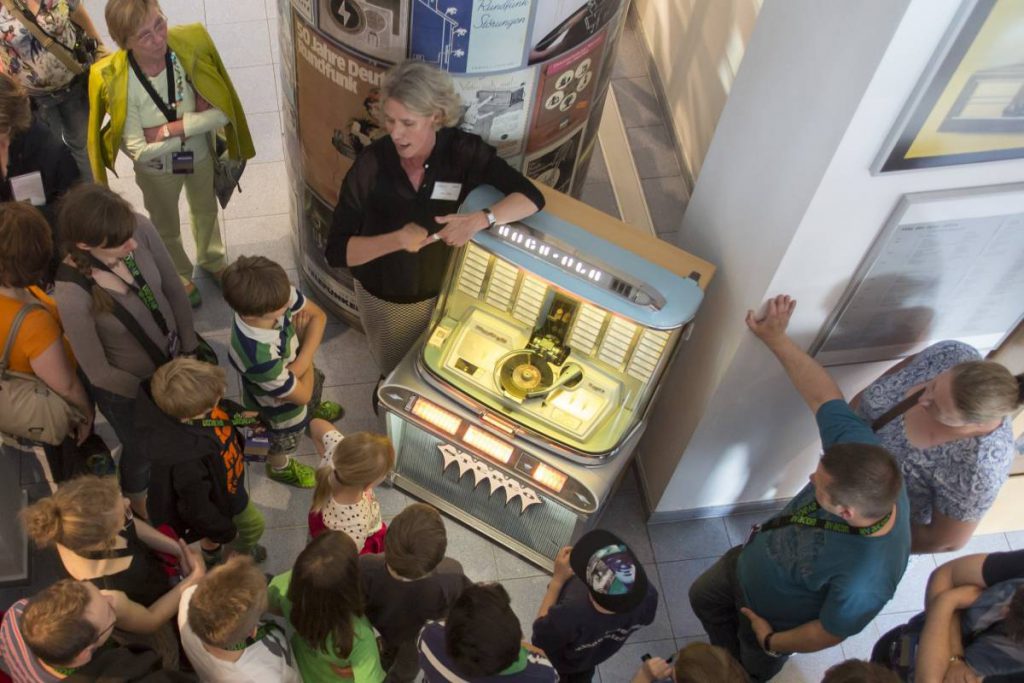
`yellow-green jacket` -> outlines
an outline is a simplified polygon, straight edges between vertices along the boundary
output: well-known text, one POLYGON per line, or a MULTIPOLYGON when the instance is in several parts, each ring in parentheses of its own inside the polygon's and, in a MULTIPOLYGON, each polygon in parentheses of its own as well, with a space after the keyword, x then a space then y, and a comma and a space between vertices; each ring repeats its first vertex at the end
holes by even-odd
MULTIPOLYGON (((225 130, 229 156, 235 159, 249 159, 256 155, 241 102, 212 40, 206 30, 200 23, 171 27, 168 31, 168 45, 177 56, 192 86, 205 100, 225 114, 229 120, 225 130)), ((126 114, 129 65, 126 50, 120 50, 95 63, 90 69, 89 82, 89 105, 88 152, 95 181, 107 184, 107 168, 113 170, 115 159, 121 145, 126 114), (104 119, 109 113, 109 120, 104 126, 104 119)))

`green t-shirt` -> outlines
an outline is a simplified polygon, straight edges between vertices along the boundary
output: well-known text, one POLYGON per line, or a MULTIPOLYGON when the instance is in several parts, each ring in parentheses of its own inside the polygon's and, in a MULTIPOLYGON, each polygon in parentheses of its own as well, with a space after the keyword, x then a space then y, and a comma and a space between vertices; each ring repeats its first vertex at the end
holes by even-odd
MULTIPOLYGON (((366 617, 357 617, 353 619, 354 629, 354 639, 352 651, 347 659, 334 655, 333 639, 327 641, 327 652, 318 651, 297 634, 293 634, 291 641, 300 674, 306 683, 317 683, 329 681, 355 681, 359 683, 381 683, 387 676, 381 665, 374 632, 366 617), (339 678, 332 669, 332 665, 340 668, 351 667, 355 678, 339 678)), ((292 605, 287 595, 292 573, 288 571, 275 577, 270 583, 267 590, 270 610, 279 611, 290 621, 292 605)))

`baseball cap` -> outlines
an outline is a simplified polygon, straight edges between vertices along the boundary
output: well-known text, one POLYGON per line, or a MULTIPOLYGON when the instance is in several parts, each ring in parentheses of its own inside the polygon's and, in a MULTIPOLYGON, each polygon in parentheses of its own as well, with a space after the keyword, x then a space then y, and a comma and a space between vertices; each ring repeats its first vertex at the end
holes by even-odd
POLYGON ((601 529, 597 529, 583 535, 572 548, 569 561, 574 574, 587 586, 592 597, 600 607, 616 613, 628 612, 638 606, 647 595, 648 580, 643 567, 634 554, 623 541, 611 532, 601 529))

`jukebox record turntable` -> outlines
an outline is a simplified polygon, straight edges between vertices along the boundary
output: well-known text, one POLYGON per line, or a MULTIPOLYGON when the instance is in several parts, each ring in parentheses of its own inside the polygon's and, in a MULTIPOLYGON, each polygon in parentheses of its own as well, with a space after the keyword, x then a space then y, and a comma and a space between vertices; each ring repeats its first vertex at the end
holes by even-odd
MULTIPOLYGON (((548 204, 544 211, 521 222, 483 231, 453 257, 446 282, 425 335, 382 385, 379 394, 396 452, 395 484, 488 535, 535 563, 550 568, 557 550, 594 526, 634 451, 662 377, 703 298, 703 292, 714 271, 714 266, 550 189, 543 188, 548 204)), ((491 187, 481 187, 470 194, 460 211, 475 211, 494 204, 503 196, 491 187)))

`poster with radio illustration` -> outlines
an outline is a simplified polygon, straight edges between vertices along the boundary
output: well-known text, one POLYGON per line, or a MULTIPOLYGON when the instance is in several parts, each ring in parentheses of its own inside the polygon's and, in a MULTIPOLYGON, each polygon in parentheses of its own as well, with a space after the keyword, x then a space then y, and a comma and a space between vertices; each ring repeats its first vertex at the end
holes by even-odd
POLYGON ((458 125, 461 129, 478 135, 497 149, 499 156, 506 157, 522 153, 529 111, 528 99, 534 90, 534 69, 526 69, 508 73, 474 77, 466 76, 453 79, 463 102, 464 109, 458 125))
POLYGON ((533 120, 529 137, 528 151, 545 148, 587 119, 604 52, 605 33, 595 36, 575 50, 544 65, 541 70, 540 84, 535 97, 533 120))
POLYGON ((343 179, 359 151, 374 140, 386 134, 380 115, 379 87, 387 66, 360 57, 328 43, 300 18, 294 17, 296 63, 298 131, 302 152, 301 158, 304 179, 318 196, 333 204, 343 179))
POLYGON ((575 48, 595 35, 611 21, 624 3, 620 0, 537 0, 531 39, 528 64, 536 64, 550 60, 575 48))
POLYGON ((579 152, 584 130, 582 126, 564 140, 560 141, 552 146, 526 158, 526 165, 523 171, 526 176, 545 184, 560 192, 569 193, 576 169, 576 160, 579 152))
POLYGON ((522 65, 530 18, 531 0, 413 0, 412 17, 412 38, 410 44, 410 57, 438 65, 443 70, 455 73, 475 73, 517 68, 522 65))
POLYGON ((408 34, 409 0, 317 0, 318 30, 338 43, 375 59, 392 63, 396 63, 405 59, 408 48, 408 34))

